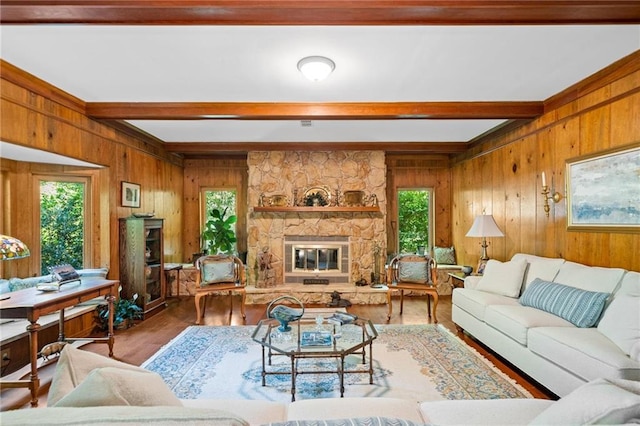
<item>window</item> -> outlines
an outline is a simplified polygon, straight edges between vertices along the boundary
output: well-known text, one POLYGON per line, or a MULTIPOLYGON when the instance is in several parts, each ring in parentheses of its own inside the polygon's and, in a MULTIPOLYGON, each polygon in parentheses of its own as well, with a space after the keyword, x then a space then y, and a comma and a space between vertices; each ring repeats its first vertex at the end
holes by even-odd
MULTIPOLYGON (((217 209, 222 215, 223 219, 227 219, 231 216, 237 215, 236 204, 236 189, 223 189, 203 188, 201 191, 201 230, 206 229, 206 224, 212 217, 211 213, 213 209, 217 209)), ((234 223, 233 228, 233 233, 237 235, 234 223)), ((207 247, 201 247, 204 251, 207 247)))
POLYGON ((89 179, 80 177, 76 178, 68 177, 60 178, 48 177, 46 178, 38 178, 40 191, 39 195, 40 215, 40 262, 42 274, 47 274, 50 266, 62 264, 69 264, 78 269, 83 268, 88 254, 89 247, 85 240, 89 226, 87 207, 89 179))
POLYGON ((418 253, 422 251, 429 252, 432 233, 432 210, 431 206, 432 194, 432 189, 398 189, 398 253, 418 253))

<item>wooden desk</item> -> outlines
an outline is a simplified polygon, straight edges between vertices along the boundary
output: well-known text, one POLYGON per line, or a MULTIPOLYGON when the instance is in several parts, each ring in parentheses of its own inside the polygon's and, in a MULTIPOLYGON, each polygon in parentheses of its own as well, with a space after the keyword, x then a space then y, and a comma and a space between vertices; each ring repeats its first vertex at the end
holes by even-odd
POLYGON ((30 365, 31 369, 29 378, 15 381, 0 381, 0 389, 25 387, 31 390, 31 405, 35 407, 38 403, 38 392, 40 383, 37 364, 38 354, 38 332, 40 328, 38 321, 41 316, 55 312, 60 310, 59 329, 58 341, 65 341, 86 340, 107 343, 109 347, 109 356, 113 356, 114 335, 113 330, 113 304, 118 291, 119 281, 94 278, 83 278, 80 283, 71 283, 62 286, 60 291, 50 292, 44 292, 31 288, 13 292, 7 294, 11 298, 0 301, 0 316, 4 318, 27 319, 30 323, 27 327, 30 343, 30 365), (109 323, 107 336, 103 338, 82 338, 66 339, 64 333, 64 309, 101 296, 105 296, 109 306, 109 323))

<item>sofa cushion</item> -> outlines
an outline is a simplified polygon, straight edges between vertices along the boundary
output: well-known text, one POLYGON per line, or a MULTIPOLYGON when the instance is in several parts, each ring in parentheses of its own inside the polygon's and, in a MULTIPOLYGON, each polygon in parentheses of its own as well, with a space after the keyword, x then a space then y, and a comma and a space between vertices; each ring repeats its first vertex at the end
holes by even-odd
POLYGON ((84 277, 89 278, 89 277, 98 278, 106 278, 106 277, 108 273, 108 268, 91 268, 89 269, 83 269, 77 270, 77 272, 80 277, 84 277))
POLYGON ((149 371, 134 371, 112 367, 96 368, 73 390, 58 401, 54 406, 59 407, 80 407, 126 405, 137 406, 183 406, 180 401, 167 386, 159 374, 149 371))
POLYGON ((560 268, 554 282, 563 284, 589 291, 600 292, 613 293, 623 277, 625 270, 617 268, 609 268, 588 266, 572 262, 564 262, 560 268))
MULTIPOLYGON (((614 295, 614 299, 606 309, 598 325, 598 330, 610 339, 624 351, 628 355, 632 356, 632 347, 635 345, 640 345, 640 273, 636 272, 628 272, 624 277, 620 288, 614 295)), ((634 356, 635 361, 640 361, 640 355, 636 352, 634 356)))
POLYGON ((51 275, 44 275, 46 276, 41 276, 26 278, 11 278, 9 281, 9 292, 17 291, 29 288, 34 287, 38 284, 52 281, 51 275))
POLYGON ((578 388, 549 407, 532 420, 531 425, 575 425, 598 424, 624 424, 628 422, 635 422, 640 416, 640 382, 620 380, 597 379, 578 388))
POLYGON ((542 257, 534 255, 521 253, 517 253, 512 258, 512 260, 525 259, 528 264, 524 279, 524 290, 535 278, 539 278, 545 281, 553 281, 565 260, 561 258, 552 258, 542 257))
POLYGON ((556 402, 550 400, 536 399, 526 399, 513 398, 509 399, 481 400, 454 400, 421 402, 420 407, 425 421, 438 425, 524 425, 528 423, 543 411, 556 402))
POLYGON ((439 265, 456 265, 456 261, 455 250, 453 246, 449 247, 442 247, 434 246, 433 251, 435 261, 439 265))
POLYGON ((257 425, 264 423, 283 421, 287 420, 287 403, 262 400, 247 400, 239 399, 235 400, 229 399, 181 399, 183 406, 193 408, 198 408, 220 410, 224 410, 239 416, 246 420, 250 425, 257 425))
POLYGON ((556 315, 567 320, 579 327, 593 327, 599 319, 606 302, 610 295, 609 293, 595 292, 587 291, 565 285, 544 281, 536 278, 525 291, 520 299, 520 303, 524 306, 528 306, 542 310, 556 315))
POLYGON ((487 263, 482 277, 475 289, 479 290, 514 298, 519 296, 521 291, 524 275, 527 265, 526 259, 518 259, 506 262, 500 262, 491 258, 487 263))
POLYGON ((486 324, 508 336, 522 345, 526 346, 528 333, 529 328, 542 326, 563 327, 574 327, 571 323, 557 316, 534 308, 517 305, 492 305, 487 307, 484 320, 486 324))
POLYGON ((14 425, 29 426, 46 426, 51 425, 70 426, 82 426, 92 424, 114 424, 130 426, 150 425, 157 426, 193 425, 212 426, 250 426, 243 418, 221 410, 203 409, 169 406, 145 407, 123 406, 113 406, 111 407, 86 407, 82 408, 66 407, 51 407, 34 411, 29 409, 13 410, 0 413, 0 423, 4 426, 14 425), (34 414, 41 411, 41 414, 34 414))
POLYGON ((299 420, 320 419, 327 420, 371 416, 376 416, 394 418, 400 418, 416 422, 422 422, 423 420, 417 402, 409 399, 391 398, 377 398, 358 397, 354 398, 336 398, 331 400, 328 406, 327 400, 319 399, 300 400, 290 403, 288 410, 288 420, 299 420))
POLYGON ((396 418, 373 416, 375 417, 364 417, 324 420, 292 420, 281 422, 265 423, 261 426, 427 426, 421 422, 417 423, 400 418, 396 418))
POLYGON ((630 358, 616 345, 595 328, 555 327, 538 327, 529 329, 528 342, 528 348, 533 352, 547 359, 585 381, 593 380, 600 377, 618 378, 632 380, 640 380, 640 364, 630 358))
POLYGON ((148 372, 145 369, 118 361, 101 355, 81 350, 74 347, 68 344, 64 348, 59 356, 48 395, 47 405, 52 406, 75 388, 96 368, 109 367, 115 367, 135 371, 148 372))
POLYGON ((472 315, 480 321, 484 321, 486 308, 490 305, 514 305, 519 306, 518 300, 516 299, 470 288, 456 288, 452 294, 452 304, 457 306, 472 315))

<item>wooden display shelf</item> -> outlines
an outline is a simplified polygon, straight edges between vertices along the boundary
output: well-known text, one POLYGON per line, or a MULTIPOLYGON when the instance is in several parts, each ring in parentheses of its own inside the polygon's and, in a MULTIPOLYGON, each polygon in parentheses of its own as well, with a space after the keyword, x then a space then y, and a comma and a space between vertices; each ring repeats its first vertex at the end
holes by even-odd
POLYGON ((349 212, 358 213, 368 212, 379 213, 381 209, 377 206, 364 206, 356 207, 336 206, 318 207, 296 206, 254 206, 254 212, 287 212, 302 213, 306 212, 323 213, 349 212))

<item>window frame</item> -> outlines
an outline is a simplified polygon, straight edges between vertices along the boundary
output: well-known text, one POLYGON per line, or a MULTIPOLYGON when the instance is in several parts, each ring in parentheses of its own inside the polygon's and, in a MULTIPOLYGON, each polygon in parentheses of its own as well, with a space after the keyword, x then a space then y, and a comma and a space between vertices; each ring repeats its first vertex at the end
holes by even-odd
POLYGON ((76 174, 48 174, 38 173, 33 175, 34 189, 34 197, 33 222, 37 230, 37 237, 33 248, 30 247, 32 260, 35 270, 44 275, 48 274, 48 271, 41 271, 41 252, 42 248, 41 231, 41 197, 40 186, 42 181, 81 183, 84 185, 83 212, 84 217, 83 228, 83 243, 82 268, 90 268, 93 257, 93 242, 91 236, 91 231, 93 228, 93 205, 92 176, 76 174))
POLYGON ((400 212, 401 208, 400 201, 400 193, 403 191, 424 191, 428 193, 428 209, 427 213, 428 217, 427 242, 425 249, 425 254, 431 253, 433 245, 435 228, 434 203, 435 203, 435 188, 419 186, 419 187, 397 187, 395 196, 396 204, 395 220, 397 224, 394 237, 395 241, 395 253, 400 254, 400 212))

